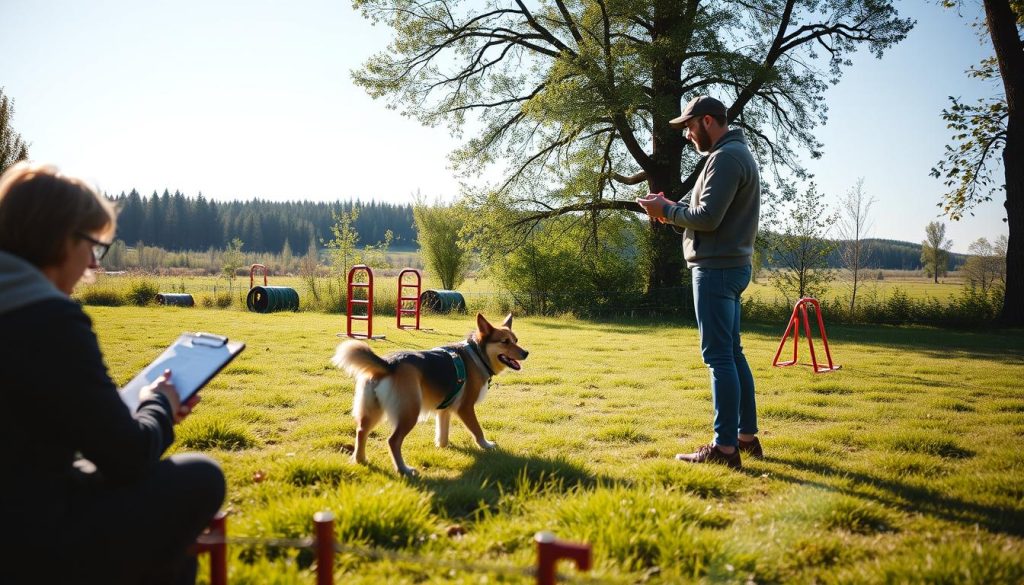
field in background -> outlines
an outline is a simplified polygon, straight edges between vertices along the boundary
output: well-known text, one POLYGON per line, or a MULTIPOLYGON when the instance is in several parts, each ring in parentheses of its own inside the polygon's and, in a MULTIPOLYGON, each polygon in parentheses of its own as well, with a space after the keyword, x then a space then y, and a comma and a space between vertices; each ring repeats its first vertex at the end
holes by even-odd
MULTIPOLYGON (((934 298, 945 303, 963 291, 964 282, 958 273, 952 273, 936 284, 922 273, 914 271, 881 271, 882 279, 877 278, 878 270, 867 272, 868 276, 858 286, 858 298, 863 300, 872 295, 881 300, 889 298, 895 291, 900 290, 912 299, 934 298)), ((127 273, 106 274, 101 272, 97 275, 95 283, 78 285, 78 295, 86 294, 91 289, 110 289, 125 292, 133 283, 143 280, 151 282, 162 292, 190 293, 202 304, 203 299, 226 294, 229 290, 228 280, 221 276, 202 276, 184 275, 174 276, 127 273)), ((508 292, 492 280, 473 275, 456 289, 464 295, 470 310, 508 310, 512 303, 508 292)), ((375 294, 377 313, 394 315, 394 307, 397 296, 397 277, 400 267, 375 270, 375 294)), ((300 308, 304 310, 319 310, 313 304, 307 281, 295 275, 283 276, 271 274, 268 278, 269 286, 284 286, 294 288, 300 296, 300 308)), ((769 283, 768 272, 764 271, 758 281, 751 284, 744 296, 770 302, 782 302, 784 297, 769 283)), ((250 280, 248 274, 235 278, 231 288, 231 307, 244 310, 250 280)), ((851 288, 848 282, 837 277, 824 298, 849 298, 851 288)), ((322 290, 329 286, 339 289, 345 289, 345 279, 332 276, 319 276, 317 281, 322 290)), ((432 277, 430 271, 423 271, 423 290, 441 288, 441 283, 432 277)), ((406 262, 398 262, 400 254, 391 260, 395 266, 417 266, 418 254, 410 252, 406 262)), ((256 284, 263 285, 262 271, 255 280, 256 284)))
MULTIPOLYGON (((891 295, 898 288, 913 299, 935 298, 941 301, 947 301, 961 292, 965 283, 960 273, 953 272, 935 282, 921 271, 881 270, 866 270, 863 277, 858 282, 858 298, 873 293, 884 299, 891 295)), ((759 296, 764 300, 780 300, 784 297, 769 283, 768 272, 762 272, 757 283, 752 283, 745 294, 759 296)), ((839 276, 831 284, 825 298, 842 297, 849 298, 852 290, 852 283, 842 272, 838 272, 839 276)))
MULTIPOLYGON (((421 423, 406 440, 405 460, 422 472, 415 481, 395 477, 386 450, 387 424, 375 430, 368 446, 369 466, 348 462, 355 427, 350 415, 353 384, 329 364, 342 324, 338 316, 307 312, 262 315, 238 311, 144 307, 89 307, 111 374, 123 384, 182 331, 203 329, 247 341, 247 350, 206 388, 196 412, 177 428, 176 451, 201 450, 220 459, 227 474, 231 535, 261 537, 308 536, 314 510, 333 510, 341 542, 454 563, 486 563, 518 570, 533 565, 532 535, 541 529, 594 545, 595 578, 607 583, 751 582, 766 583, 1021 583, 1024 577, 1024 451, 1016 447, 1024 427, 1024 341, 1019 333, 960 332, 910 327, 829 327, 832 352, 842 371, 816 376, 804 367, 777 369, 769 367, 780 333, 775 327, 747 327, 744 344, 757 380, 761 432, 766 460, 744 459, 744 470, 675 464, 671 456, 710 439, 711 406, 707 372, 698 355, 696 330, 691 325, 519 317, 514 328, 531 353, 522 372, 502 373, 478 410, 483 426, 501 450, 482 453, 459 423, 453 423, 451 448, 435 449, 432 426, 421 423)), ((482 583, 484 575, 400 561, 371 561, 348 553, 338 557, 339 583, 482 583)), ((233 545, 230 563, 231 583, 312 583, 309 554, 233 545)), ((472 327, 470 318, 427 316, 423 324, 430 331, 398 331, 386 317, 374 327, 388 339, 372 343, 378 351, 432 347, 462 338, 472 327)), ((491 576, 487 582, 532 583, 532 578, 491 576)))

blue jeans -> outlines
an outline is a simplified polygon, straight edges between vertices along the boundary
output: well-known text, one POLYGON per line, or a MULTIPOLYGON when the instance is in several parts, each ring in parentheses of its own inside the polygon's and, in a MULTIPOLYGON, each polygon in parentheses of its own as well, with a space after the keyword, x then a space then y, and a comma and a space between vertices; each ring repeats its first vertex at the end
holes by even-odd
POLYGON ((751 280, 751 266, 722 269, 711 269, 696 267, 692 269, 693 292, 703 360, 710 370, 713 401, 715 444, 736 447, 738 440, 737 433, 754 434, 758 432, 756 410, 754 380, 742 349, 740 337, 741 295, 751 280))

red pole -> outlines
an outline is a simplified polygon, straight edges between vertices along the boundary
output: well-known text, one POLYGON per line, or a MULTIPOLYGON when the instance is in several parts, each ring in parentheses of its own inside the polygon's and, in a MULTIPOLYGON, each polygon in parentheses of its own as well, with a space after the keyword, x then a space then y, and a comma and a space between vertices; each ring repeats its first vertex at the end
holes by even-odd
POLYGON ((421 285, 421 277, 418 270, 408 268, 402 270, 399 275, 398 282, 398 302, 396 313, 397 327, 400 329, 414 329, 419 330, 420 326, 420 315, 421 305, 420 301, 421 285), (403 325, 402 320, 403 315, 415 315, 415 326, 403 325), (415 289, 414 296, 406 296, 404 292, 405 288, 415 289), (414 282, 405 283, 405 278, 406 274, 410 274, 415 278, 414 282), (405 302, 413 303, 413 308, 405 308, 405 302))
POLYGON ((315 513, 314 518, 316 537, 317 573, 317 585, 333 585, 335 543, 334 532, 334 515, 328 511, 323 511, 315 513))
POLYGON ((262 269, 264 280, 264 286, 267 286, 267 270, 265 266, 261 264, 253 264, 250 268, 250 291, 253 287, 254 283, 254 274, 257 268, 262 269))
POLYGON ((538 556, 536 581, 537 585, 556 585, 556 564, 561 559, 568 559, 574 561, 578 570, 587 571, 591 568, 592 555, 590 546, 585 544, 577 544, 560 541, 550 532, 539 532, 534 536, 537 543, 538 556))
POLYGON ((212 520, 210 526, 210 534, 216 536, 217 540, 211 544, 209 549, 210 559, 210 581, 211 585, 227 585, 228 581, 227 577, 228 573, 227 568, 227 555, 226 512, 220 510, 212 520))
POLYGON ((355 265, 350 270, 348 275, 346 320, 347 324, 347 335, 352 338, 361 338, 372 339, 373 299, 373 276, 372 271, 367 265, 355 265), (352 332, 352 321, 367 321, 367 331, 365 335, 352 332), (364 305, 366 309, 366 315, 353 315, 353 305, 364 305), (365 272, 367 276, 367 283, 355 283, 356 275, 360 272, 365 272), (366 289, 366 299, 354 299, 355 289, 366 289))

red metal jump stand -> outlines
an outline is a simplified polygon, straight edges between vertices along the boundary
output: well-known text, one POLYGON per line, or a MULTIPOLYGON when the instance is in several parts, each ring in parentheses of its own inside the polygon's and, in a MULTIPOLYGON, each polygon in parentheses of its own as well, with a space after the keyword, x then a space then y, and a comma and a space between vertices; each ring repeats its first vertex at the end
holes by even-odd
POLYGON ((824 373, 837 370, 842 367, 834 364, 829 350, 828 341, 819 303, 815 298, 801 298, 795 305, 786 330, 783 335, 772 363, 773 367, 783 367, 795 365, 798 361, 799 330, 802 322, 808 344, 814 373, 824 373), (828 365, 819 365, 817 361, 810 328, 807 309, 808 304, 812 306, 816 315, 819 332, 824 348, 828 365), (793 338, 793 355, 792 360, 780 363, 779 357, 791 331, 793 338))
POLYGON ((373 339, 383 339, 385 336, 373 336, 372 332, 373 318, 373 272, 368 266, 359 264, 352 267, 348 274, 347 291, 347 307, 346 316, 348 337, 352 338, 373 339), (366 333, 353 333, 353 321, 365 321, 367 325, 366 333), (362 305, 366 307, 366 315, 353 315, 353 305, 362 305), (357 289, 366 289, 366 299, 356 299, 354 294, 357 289), (356 276, 364 271, 366 275, 366 282, 360 283, 355 280, 356 276))
POLYGON ((401 271, 398 278, 398 303, 396 312, 397 328, 402 329, 411 329, 420 330, 420 325, 421 303, 420 299, 421 289, 421 277, 418 270, 408 268, 401 271), (415 319, 415 325, 403 324, 402 319, 403 315, 414 315, 415 319), (413 289, 416 293, 412 296, 405 296, 404 292, 406 288, 413 289), (405 276, 408 274, 414 277, 414 281, 405 282, 405 276), (413 303, 412 308, 406 308, 405 303, 413 303))
POLYGON ((335 519, 333 513, 326 511, 314 513, 315 541, 317 564, 316 572, 317 578, 317 585, 333 585, 335 545, 334 526, 335 519))
POLYGON ((535 535, 538 553, 536 581, 537 585, 553 585, 557 582, 556 565, 560 559, 569 559, 575 562, 577 568, 582 571, 588 571, 591 567, 592 558, 590 546, 585 544, 576 544, 558 540, 552 532, 540 532, 535 535))
POLYGON ((250 291, 254 285, 254 275, 257 269, 261 269, 263 274, 264 283, 264 287, 266 287, 268 283, 267 276, 267 269, 264 265, 260 264, 252 264, 250 268, 250 291))
POLYGON ((227 557, 226 524, 226 512, 220 510, 215 516, 206 531, 200 535, 192 549, 192 554, 209 554, 210 580, 210 585, 227 585, 227 557))

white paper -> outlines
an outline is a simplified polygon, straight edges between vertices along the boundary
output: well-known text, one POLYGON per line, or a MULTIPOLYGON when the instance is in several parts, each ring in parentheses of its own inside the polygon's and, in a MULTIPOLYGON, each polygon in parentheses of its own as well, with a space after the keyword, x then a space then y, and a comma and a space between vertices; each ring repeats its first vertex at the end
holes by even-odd
POLYGON ((167 368, 171 370, 170 380, 177 389, 181 402, 185 401, 197 391, 227 362, 244 347, 237 343, 225 343, 217 347, 205 343, 194 335, 186 333, 180 337, 121 390, 121 397, 133 413, 138 408, 141 389, 159 378, 167 368))

